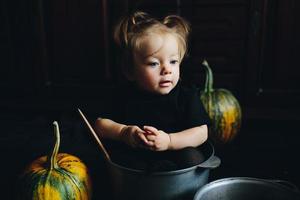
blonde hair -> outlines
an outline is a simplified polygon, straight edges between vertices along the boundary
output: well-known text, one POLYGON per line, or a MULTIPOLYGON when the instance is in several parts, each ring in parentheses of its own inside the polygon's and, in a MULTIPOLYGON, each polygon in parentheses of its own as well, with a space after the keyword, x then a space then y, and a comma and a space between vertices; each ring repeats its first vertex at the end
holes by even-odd
POLYGON ((151 33, 164 34, 169 34, 173 35, 176 39, 178 44, 180 60, 182 60, 186 53, 187 47, 187 40, 190 29, 188 22, 181 17, 176 15, 171 15, 167 16, 161 20, 152 17, 144 12, 138 11, 126 17, 122 18, 116 26, 114 32, 114 39, 116 43, 122 51, 124 58, 129 66, 123 66, 124 73, 127 74, 132 72, 133 60, 133 52, 139 50, 140 44, 143 37, 151 33))

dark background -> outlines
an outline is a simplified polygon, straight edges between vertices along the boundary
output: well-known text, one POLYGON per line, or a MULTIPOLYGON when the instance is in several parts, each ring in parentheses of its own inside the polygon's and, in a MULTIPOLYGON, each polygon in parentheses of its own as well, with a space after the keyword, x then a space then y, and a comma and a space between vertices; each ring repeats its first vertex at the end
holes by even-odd
POLYGON ((222 159, 222 165, 211 172, 211 181, 222 177, 243 176, 271 179, 280 179, 289 181, 300 187, 299 157, 300 143, 299 123, 300 99, 300 2, 296 0, 156 0, 126 0, 122 1, 112 0, 45 0, 2 0, 0 4, 0 87, 1 91, 0 106, 0 141, 2 158, 3 180, 0 187, 10 200, 17 176, 27 164, 40 155, 46 154, 53 148, 53 133, 52 121, 57 120, 61 126, 62 142, 61 151, 76 154, 86 162, 91 170, 95 184, 102 178, 99 171, 104 170, 102 156, 75 109, 79 106, 88 116, 91 122, 109 102, 106 97, 113 91, 115 84, 123 82, 119 67, 120 61, 112 39, 113 26, 120 16, 136 9, 142 9, 157 17, 162 17, 168 14, 178 14, 190 21, 192 29, 188 55, 182 65, 182 79, 185 84, 202 88, 205 80, 205 72, 201 63, 203 58, 207 59, 214 73, 214 88, 227 88, 234 94, 241 104, 243 115, 242 127, 234 141, 223 146, 216 146, 216 154, 222 159))

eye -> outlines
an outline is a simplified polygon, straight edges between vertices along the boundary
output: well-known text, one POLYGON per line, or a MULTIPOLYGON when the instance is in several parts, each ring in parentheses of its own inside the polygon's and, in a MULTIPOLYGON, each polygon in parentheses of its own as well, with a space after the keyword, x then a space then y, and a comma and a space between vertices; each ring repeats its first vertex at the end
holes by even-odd
POLYGON ((169 62, 173 65, 177 64, 178 62, 178 60, 172 60, 169 62))
POLYGON ((148 65, 152 67, 160 66, 159 65, 159 63, 157 62, 149 62, 148 65))

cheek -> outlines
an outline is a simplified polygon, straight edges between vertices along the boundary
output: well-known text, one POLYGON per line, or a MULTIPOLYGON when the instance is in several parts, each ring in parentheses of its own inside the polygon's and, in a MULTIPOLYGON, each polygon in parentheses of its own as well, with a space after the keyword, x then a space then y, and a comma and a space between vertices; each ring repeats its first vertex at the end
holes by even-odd
POLYGON ((156 82, 157 76, 158 78, 157 73, 154 72, 156 71, 145 71, 143 75, 143 80, 144 78, 145 82, 149 83, 153 83, 156 82))
POLYGON ((157 78, 158 77, 156 72, 154 71, 156 70, 142 70, 144 71, 139 71, 137 74, 138 78, 137 76, 137 81, 142 84, 145 85, 151 85, 155 83, 157 78))
POLYGON ((174 73, 174 77, 179 78, 180 74, 180 68, 178 67, 177 66, 175 70, 174 68, 174 72, 172 73, 174 73))

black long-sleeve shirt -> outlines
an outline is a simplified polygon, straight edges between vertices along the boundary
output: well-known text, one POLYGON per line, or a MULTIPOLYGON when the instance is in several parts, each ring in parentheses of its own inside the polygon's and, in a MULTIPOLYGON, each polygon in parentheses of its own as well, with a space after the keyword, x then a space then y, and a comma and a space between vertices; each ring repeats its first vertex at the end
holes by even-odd
POLYGON ((121 87, 117 94, 116 92, 113 99, 112 107, 108 113, 102 115, 101 117, 107 117, 117 122, 126 124, 127 125, 136 125, 140 127, 144 125, 154 126, 154 127, 167 133, 176 132, 186 129, 206 124, 209 125, 209 118, 201 102, 199 92, 196 88, 188 88, 183 86, 179 83, 169 94, 163 95, 154 94, 143 91, 132 85, 125 85, 121 87))

